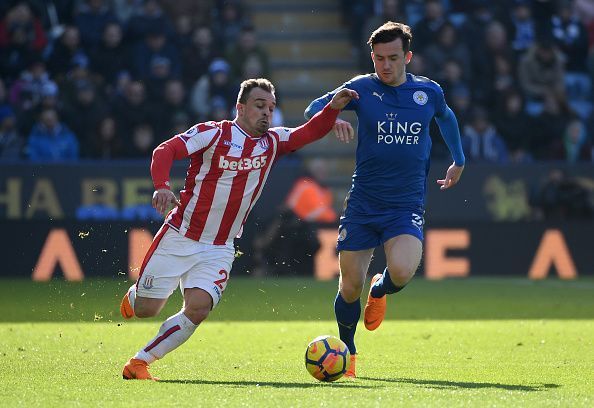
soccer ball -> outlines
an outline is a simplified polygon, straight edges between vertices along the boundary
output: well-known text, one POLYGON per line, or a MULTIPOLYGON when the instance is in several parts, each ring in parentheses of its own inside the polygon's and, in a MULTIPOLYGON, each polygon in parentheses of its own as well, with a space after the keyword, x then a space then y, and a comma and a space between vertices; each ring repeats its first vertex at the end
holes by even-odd
POLYGON ((318 337, 311 341, 307 347, 305 354, 305 365, 308 372, 315 378, 321 381, 330 382, 335 381, 342 377, 349 368, 350 364, 350 353, 345 343, 336 337, 328 335, 318 337))

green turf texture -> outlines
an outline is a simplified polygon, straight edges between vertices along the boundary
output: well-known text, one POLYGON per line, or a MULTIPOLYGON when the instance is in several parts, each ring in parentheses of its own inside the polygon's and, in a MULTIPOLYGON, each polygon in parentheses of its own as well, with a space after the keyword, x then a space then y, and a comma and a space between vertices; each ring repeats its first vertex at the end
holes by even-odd
POLYGON ((303 356, 307 343, 319 334, 337 334, 332 305, 337 283, 290 279, 264 280, 232 279, 221 304, 186 344, 152 366, 152 372, 163 380, 158 383, 121 380, 121 369, 126 360, 155 334, 162 320, 180 308, 180 296, 176 293, 159 319, 123 321, 118 314, 119 299, 130 283, 123 281, 88 280, 82 283, 67 283, 57 280, 45 284, 0 279, 0 407, 27 406, 192 406, 248 406, 283 407, 344 406, 495 407, 594 406, 594 280, 566 281, 550 280, 535 282, 519 279, 470 279, 433 282, 415 278, 405 291, 389 298, 387 319, 377 331, 368 333, 360 323, 356 337, 359 350, 358 379, 326 384, 311 378, 304 368, 303 356))

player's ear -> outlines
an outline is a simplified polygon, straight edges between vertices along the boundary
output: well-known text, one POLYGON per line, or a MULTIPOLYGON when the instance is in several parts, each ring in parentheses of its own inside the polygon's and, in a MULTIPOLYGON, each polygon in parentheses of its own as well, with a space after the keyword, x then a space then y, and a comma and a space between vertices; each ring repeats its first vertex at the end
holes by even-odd
POLYGON ((242 103, 237 103, 236 105, 237 117, 242 117, 244 112, 245 105, 241 104, 242 103))
POLYGON ((405 64, 411 63, 410 62, 411 60, 413 55, 412 51, 408 51, 405 55, 405 64))

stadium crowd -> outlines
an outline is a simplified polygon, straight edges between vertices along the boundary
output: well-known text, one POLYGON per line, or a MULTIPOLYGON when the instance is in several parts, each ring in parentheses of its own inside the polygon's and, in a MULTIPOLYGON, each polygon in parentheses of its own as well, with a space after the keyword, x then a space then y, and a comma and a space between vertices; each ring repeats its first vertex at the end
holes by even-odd
MULTIPOLYGON (((178 1, 148 0, 23 0, 1 2, 0 14, 0 160, 28 160, 33 161, 148 157, 158 143, 199 121, 232 118, 238 84, 247 77, 273 76, 266 51, 260 46, 245 3, 238 0, 178 1)), ((413 58, 408 71, 435 79, 443 86, 447 100, 460 121, 468 161, 509 162, 531 162, 537 160, 592 161, 594 40, 594 1, 590 0, 455 0, 341 0, 344 18, 361 72, 372 72, 366 41, 371 31, 386 20, 404 21, 413 27, 413 58)), ((440 137, 435 138, 434 156, 445 157, 447 150, 440 137)), ((279 113, 274 125, 283 121, 279 113)))
POLYGON ((198 121, 227 119, 231 117, 240 81, 245 78, 269 75, 268 56, 256 41, 255 31, 245 14, 243 4, 238 1, 198 1, 184 0, 172 2, 152 0, 64 0, 44 1, 3 1, 0 23, 0 158, 38 161, 89 158, 99 159, 149 157, 153 148, 171 135, 185 130, 198 121))

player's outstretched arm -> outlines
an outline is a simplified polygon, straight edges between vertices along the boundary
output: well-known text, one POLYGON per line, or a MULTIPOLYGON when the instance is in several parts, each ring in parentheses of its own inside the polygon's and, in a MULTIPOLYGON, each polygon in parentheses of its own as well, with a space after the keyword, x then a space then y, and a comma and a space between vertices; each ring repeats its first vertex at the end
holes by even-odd
POLYGON ((340 111, 354 99, 358 99, 360 95, 355 91, 347 88, 343 88, 337 92, 322 110, 314 115, 307 123, 295 129, 291 129, 288 140, 281 140, 281 153, 284 153, 296 150, 325 136, 332 128, 340 111))
MULTIPOLYGON (((354 130, 349 122, 341 119, 337 118, 332 129, 334 134, 341 142, 348 143, 354 139, 354 130)), ((330 92, 323 96, 312 101, 305 110, 304 115, 306 119, 309 119, 324 108, 331 100, 332 98, 341 88, 330 92)))
POLYGON ((453 164, 449 166, 444 179, 437 180, 441 190, 447 189, 458 183, 464 169, 465 159, 462 147, 458 123, 454 113, 447 105, 444 113, 440 116, 436 116, 436 121, 440 129, 442 135, 454 160, 453 164))
POLYGON ((175 194, 170 189, 169 179, 170 175, 170 170, 174 160, 179 160, 189 155, 185 144, 177 136, 161 143, 153 152, 151 164, 151 175, 155 189, 152 199, 152 206, 161 214, 165 214, 170 205, 181 205, 175 194))

